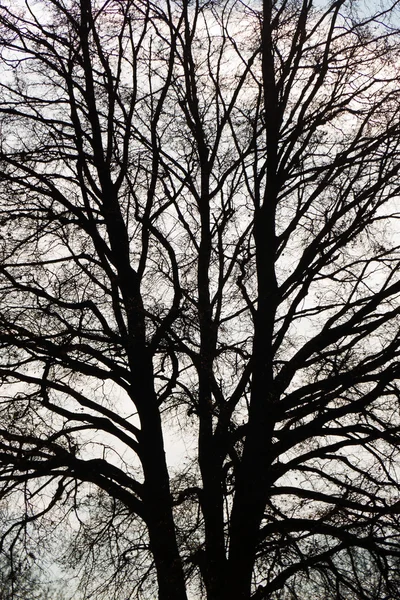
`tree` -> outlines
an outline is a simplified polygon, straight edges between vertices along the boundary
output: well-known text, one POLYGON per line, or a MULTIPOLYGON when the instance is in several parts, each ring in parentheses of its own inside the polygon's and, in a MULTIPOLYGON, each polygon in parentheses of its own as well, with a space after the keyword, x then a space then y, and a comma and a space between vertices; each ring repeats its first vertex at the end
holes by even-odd
POLYGON ((366 2, 295 0, 161 0, 23 0, 3 3, 0 12, 2 51, 0 106, 1 366, 0 478, 3 497, 19 497, 22 523, 59 519, 75 533, 64 560, 82 571, 82 596, 154 598, 156 588, 160 600, 309 598, 399 598, 395 565, 399 557, 399 242, 396 233, 400 176, 399 2, 382 0, 377 8, 366 2))

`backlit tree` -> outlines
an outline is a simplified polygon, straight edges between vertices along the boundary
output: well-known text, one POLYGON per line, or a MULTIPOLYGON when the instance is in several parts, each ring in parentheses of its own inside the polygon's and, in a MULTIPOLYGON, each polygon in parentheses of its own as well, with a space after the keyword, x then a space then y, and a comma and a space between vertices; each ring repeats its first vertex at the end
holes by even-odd
POLYGON ((399 281, 400 93, 399 3, 302 0, 180 0, 5 0, 0 9, 1 70, 0 75, 0 472, 1 494, 20 507, 21 525, 45 520, 71 528, 71 542, 63 558, 80 573, 82 597, 127 598, 188 599, 399 598, 395 569, 399 554, 399 281))

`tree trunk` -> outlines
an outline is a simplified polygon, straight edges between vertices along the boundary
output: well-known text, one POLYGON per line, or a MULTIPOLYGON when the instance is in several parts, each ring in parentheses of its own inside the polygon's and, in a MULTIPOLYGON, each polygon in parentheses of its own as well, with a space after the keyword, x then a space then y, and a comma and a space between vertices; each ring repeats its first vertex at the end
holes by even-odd
POLYGON ((172 511, 172 499, 169 487, 169 480, 164 449, 160 416, 158 411, 149 409, 141 417, 142 432, 141 445, 141 454, 145 480, 144 486, 145 492, 146 517, 150 540, 150 545, 156 567, 158 583, 158 594, 159 600, 187 600, 186 590, 182 566, 177 543, 172 511))

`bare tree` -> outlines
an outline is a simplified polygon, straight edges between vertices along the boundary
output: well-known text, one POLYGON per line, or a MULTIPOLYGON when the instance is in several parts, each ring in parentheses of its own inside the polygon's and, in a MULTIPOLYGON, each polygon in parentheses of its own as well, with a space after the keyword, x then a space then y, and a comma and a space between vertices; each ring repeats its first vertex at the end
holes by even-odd
POLYGON ((160 600, 316 598, 398 599, 399 503, 399 239, 396 235, 400 181, 399 1, 383 0, 379 3, 305 0, 223 1, 151 0, 5 0, 0 8, 1 66, 0 102, 1 346, 0 492, 21 507, 21 527, 41 519, 59 519, 75 533, 64 559, 82 574, 81 592, 84 597, 153 597, 157 588, 160 600))

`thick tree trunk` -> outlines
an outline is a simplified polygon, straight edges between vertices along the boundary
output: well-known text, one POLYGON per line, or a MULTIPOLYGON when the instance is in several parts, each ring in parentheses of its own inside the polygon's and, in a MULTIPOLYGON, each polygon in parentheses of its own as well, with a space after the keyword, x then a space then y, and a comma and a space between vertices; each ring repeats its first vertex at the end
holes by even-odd
POLYGON ((249 418, 242 460, 236 483, 236 492, 232 510, 228 581, 231 600, 249 600, 251 593, 251 584, 261 523, 267 501, 270 482, 272 439, 275 424, 276 398, 274 383, 273 362, 274 358, 273 343, 275 315, 278 302, 278 289, 275 271, 276 245, 275 218, 276 204, 279 187, 278 172, 278 146, 280 123, 279 101, 276 88, 272 38, 271 34, 272 0, 264 0, 263 6, 262 53, 262 66, 264 90, 264 106, 266 125, 267 160, 266 167, 266 182, 262 202, 256 209, 254 221, 258 291, 258 304, 254 326, 253 361, 249 418))
POLYGON ((252 413, 249 424, 241 467, 237 477, 237 484, 231 517, 231 533, 227 579, 227 585, 230 590, 230 600, 249 600, 251 593, 251 583, 261 522, 263 517, 270 483, 271 449, 273 422, 273 401, 268 392, 268 385, 265 377, 259 379, 257 399, 253 396, 253 402, 252 413), (261 384, 264 380, 265 387, 261 384))
POLYGON ((144 486, 145 494, 146 517, 150 540, 150 547, 154 558, 157 574, 159 600, 187 600, 186 590, 181 560, 178 549, 172 511, 172 499, 169 487, 169 480, 164 449, 160 416, 158 411, 150 409, 145 411, 145 415, 141 416, 142 425, 141 454, 145 480, 144 486))

